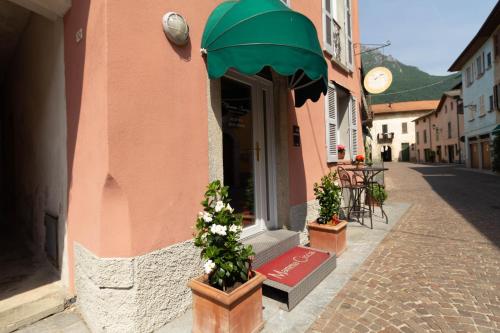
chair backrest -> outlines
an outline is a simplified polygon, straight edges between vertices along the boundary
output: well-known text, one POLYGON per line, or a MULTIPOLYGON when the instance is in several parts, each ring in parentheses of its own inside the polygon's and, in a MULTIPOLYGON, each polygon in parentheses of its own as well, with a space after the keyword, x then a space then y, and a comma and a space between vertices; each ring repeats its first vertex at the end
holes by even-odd
POLYGON ((348 188, 352 187, 352 185, 351 178, 349 174, 344 168, 340 167, 337 168, 338 172, 338 175, 342 188, 348 188))

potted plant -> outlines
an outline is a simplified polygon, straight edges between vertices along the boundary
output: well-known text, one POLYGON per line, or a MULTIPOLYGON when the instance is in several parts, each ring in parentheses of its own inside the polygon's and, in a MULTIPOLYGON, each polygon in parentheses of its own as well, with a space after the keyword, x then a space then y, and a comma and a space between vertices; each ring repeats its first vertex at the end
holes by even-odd
POLYGON ((205 274, 198 278, 191 280, 188 284, 193 294, 193 332, 226 332, 255 332, 263 328, 262 299, 262 283, 266 278, 251 269, 251 262, 254 254, 251 246, 244 246, 240 241, 240 236, 242 229, 242 216, 235 213, 229 203, 228 188, 221 185, 220 181, 215 181, 209 184, 202 204, 204 208, 199 214, 196 223, 195 246, 202 248, 201 257, 205 262, 204 266, 205 274))
POLYGON ((354 158, 353 164, 357 166, 357 167, 361 165, 364 161, 364 156, 360 154, 358 155, 356 155, 355 160, 354 158))
POLYGON ((338 159, 341 160, 345 158, 345 146, 343 145, 339 145, 337 146, 338 154, 338 159))
POLYGON ((371 206, 371 205, 380 206, 387 199, 388 195, 383 186, 377 183, 373 183, 368 186, 367 190, 366 203, 371 206))
POLYGON ((347 221, 343 221, 339 219, 341 206, 342 192, 341 188, 338 184, 337 172, 331 172, 321 178, 320 184, 314 183, 314 193, 320 207, 319 216, 316 221, 308 223, 309 238, 311 247, 320 249, 331 252, 335 252, 338 257, 346 248, 346 233, 347 221))

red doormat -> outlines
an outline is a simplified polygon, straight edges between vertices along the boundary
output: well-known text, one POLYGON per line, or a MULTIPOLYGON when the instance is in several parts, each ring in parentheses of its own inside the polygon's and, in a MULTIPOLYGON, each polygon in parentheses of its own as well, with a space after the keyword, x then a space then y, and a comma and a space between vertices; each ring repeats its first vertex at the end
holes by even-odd
POLYGON ((265 275, 268 279, 293 287, 330 257, 328 253, 309 248, 301 247, 297 246, 258 268, 257 271, 265 275))

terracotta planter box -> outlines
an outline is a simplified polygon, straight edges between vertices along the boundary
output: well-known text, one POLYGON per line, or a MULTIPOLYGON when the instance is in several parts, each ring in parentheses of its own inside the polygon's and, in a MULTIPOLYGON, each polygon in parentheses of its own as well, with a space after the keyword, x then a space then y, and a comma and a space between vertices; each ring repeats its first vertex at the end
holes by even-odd
POLYGON ((342 221, 336 226, 325 224, 319 224, 316 221, 308 223, 309 238, 311 247, 314 248, 336 253, 337 257, 341 255, 344 251, 346 249, 347 241, 346 237, 347 221, 342 221))
POLYGON ((192 289, 193 299, 193 333, 251 333, 260 331, 263 327, 262 298, 262 284, 266 277, 255 271, 256 275, 251 279, 230 293, 226 293, 210 286, 206 282, 206 277, 204 276, 191 280, 188 285, 192 289))

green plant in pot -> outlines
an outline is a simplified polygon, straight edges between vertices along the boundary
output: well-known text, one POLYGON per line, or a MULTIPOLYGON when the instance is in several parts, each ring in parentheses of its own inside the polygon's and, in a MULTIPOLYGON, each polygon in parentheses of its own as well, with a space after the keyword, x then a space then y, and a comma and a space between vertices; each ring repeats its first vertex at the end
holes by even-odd
POLYGON ((242 244, 240 237, 243 229, 242 218, 241 214, 236 214, 230 204, 228 187, 223 186, 220 181, 215 181, 209 184, 202 202, 203 210, 198 215, 194 240, 195 246, 201 248, 201 257, 204 262, 204 268, 205 274, 190 281, 188 285, 192 289, 193 303, 193 332, 213 333, 220 332, 258 332, 264 325, 262 309, 262 284, 266 277, 258 272, 252 271, 251 264, 254 253, 251 246, 242 244), (245 314, 244 318, 241 313, 245 314))
POLYGON ((381 204, 386 200, 388 196, 387 193, 382 185, 375 183, 374 184, 370 184, 368 187, 368 194, 370 198, 371 199, 375 201, 376 203, 381 204))
POLYGON ((202 202, 204 209, 199 214, 196 224, 195 246, 202 248, 201 254, 202 258, 205 262, 204 269, 209 278, 208 281, 210 285, 221 290, 226 291, 237 284, 245 283, 251 276, 251 258, 254 254, 251 245, 244 246, 240 241, 240 235, 242 231, 242 216, 239 214, 235 214, 233 208, 229 205, 228 188, 221 185, 220 181, 217 180, 209 184, 208 188, 205 194, 205 198, 202 202))
POLYGON ((334 253, 338 256, 346 249, 347 241, 346 234, 347 222, 339 219, 342 197, 342 190, 338 183, 337 172, 331 172, 322 177, 320 183, 314 183, 314 193, 319 205, 319 216, 316 221, 308 223, 308 229, 310 245, 311 247, 334 253))
POLYGON ((320 207, 319 216, 316 223, 323 224, 333 224, 335 225, 339 223, 339 217, 341 206, 342 192, 341 187, 337 183, 338 181, 337 172, 331 172, 321 178, 321 183, 314 183, 314 193, 320 207))

